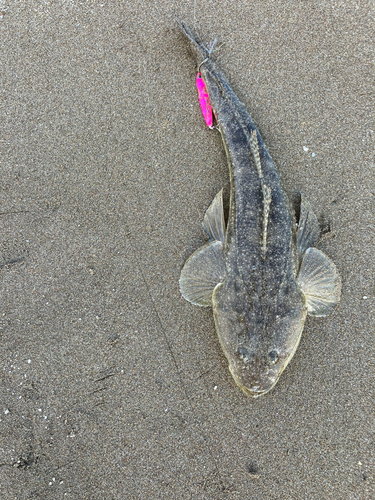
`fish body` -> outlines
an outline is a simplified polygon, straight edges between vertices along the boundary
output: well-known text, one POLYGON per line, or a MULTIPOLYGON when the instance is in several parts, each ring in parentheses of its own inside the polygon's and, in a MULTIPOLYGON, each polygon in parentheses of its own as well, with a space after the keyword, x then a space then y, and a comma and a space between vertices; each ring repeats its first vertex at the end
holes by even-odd
POLYGON ((339 299, 341 286, 339 276, 332 261, 314 246, 320 234, 317 220, 306 201, 302 198, 298 226, 293 210, 283 189, 274 163, 253 121, 204 47, 187 26, 180 24, 181 29, 189 39, 197 55, 201 75, 216 122, 216 126, 221 134, 228 160, 230 175, 230 204, 227 225, 224 220, 222 200, 222 192, 218 193, 205 215, 203 227, 210 241, 193 254, 186 263, 181 273, 180 286, 182 295, 192 303, 203 306, 212 306, 218 338, 229 364, 229 369, 237 385, 248 395, 258 397, 272 389, 297 349, 307 314, 322 316, 332 311, 339 299))

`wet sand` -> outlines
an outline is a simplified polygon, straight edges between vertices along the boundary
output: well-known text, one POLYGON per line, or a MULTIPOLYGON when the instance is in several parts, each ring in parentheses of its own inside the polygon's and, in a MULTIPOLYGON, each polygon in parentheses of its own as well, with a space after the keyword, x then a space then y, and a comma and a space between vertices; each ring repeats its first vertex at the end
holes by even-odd
POLYGON ((0 5, 1 58, 0 63, 0 133, 1 311, 0 497, 5 500, 58 499, 332 499, 369 500, 374 498, 374 238, 375 150, 373 47, 373 13, 369 5, 352 2, 201 2, 136 2, 11 2, 0 5), (207 43, 216 37, 224 44, 216 55, 223 71, 260 129, 290 196, 301 190, 330 230, 319 247, 337 264, 343 283, 341 306, 328 319, 308 319, 299 349, 274 390, 264 398, 250 400, 236 388, 217 340, 211 310, 193 307, 179 295, 179 273, 187 257, 205 241, 201 226, 205 210, 222 186, 228 195, 227 163, 219 134, 206 128, 199 106, 195 86, 195 60, 177 26, 176 17, 194 26, 207 43))

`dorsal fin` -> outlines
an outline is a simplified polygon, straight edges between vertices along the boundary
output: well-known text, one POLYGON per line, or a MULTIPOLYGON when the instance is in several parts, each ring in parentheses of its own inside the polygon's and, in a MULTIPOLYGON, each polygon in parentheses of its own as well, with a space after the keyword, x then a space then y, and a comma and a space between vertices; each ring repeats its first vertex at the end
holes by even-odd
POLYGON ((254 128, 251 133, 250 139, 250 143, 255 163, 258 173, 261 185, 263 197, 263 212, 262 249, 263 257, 264 259, 267 248, 267 233, 269 217, 270 206, 272 199, 272 192, 270 187, 265 184, 263 176, 260 158, 257 136, 257 132, 254 128))
POLYGON ((255 129, 251 131, 250 142, 255 163, 258 173, 260 179, 263 179, 260 157, 256 130, 255 129))

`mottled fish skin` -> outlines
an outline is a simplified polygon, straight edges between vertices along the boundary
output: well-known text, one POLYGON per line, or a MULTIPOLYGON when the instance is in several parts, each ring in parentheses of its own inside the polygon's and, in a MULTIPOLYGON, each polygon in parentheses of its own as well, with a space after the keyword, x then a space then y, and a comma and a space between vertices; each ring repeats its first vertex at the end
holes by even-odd
MULTIPOLYGON (((181 29, 190 40, 197 53, 199 68, 208 91, 211 104, 227 155, 230 173, 230 208, 224 240, 213 248, 215 257, 222 248, 224 268, 215 274, 222 277, 212 290, 211 300, 217 333, 231 373, 236 383, 246 394, 257 397, 268 392, 276 383, 297 349, 308 310, 308 299, 298 281, 298 272, 307 248, 303 248, 300 256, 295 218, 287 197, 281 186, 275 166, 253 121, 201 43, 186 25, 180 24, 181 29)), ((310 212, 310 221, 306 216, 299 229, 305 231, 304 245, 310 249, 315 243, 319 235, 315 216, 310 212)), ((312 258, 318 251, 327 260, 333 276, 330 282, 330 307, 337 303, 340 292, 340 282, 333 263, 318 250, 313 249, 312 258)), ((191 265, 188 261, 181 275, 180 285, 182 294, 190 301, 199 305, 208 305, 202 301, 191 300, 188 280, 192 277, 191 265)), ((200 263, 202 250, 194 257, 200 263)), ((194 278, 199 282, 199 273, 195 270, 194 278)), ((322 272, 320 267, 318 277, 320 281, 322 272)), ((206 217, 213 218, 207 212, 206 217)))

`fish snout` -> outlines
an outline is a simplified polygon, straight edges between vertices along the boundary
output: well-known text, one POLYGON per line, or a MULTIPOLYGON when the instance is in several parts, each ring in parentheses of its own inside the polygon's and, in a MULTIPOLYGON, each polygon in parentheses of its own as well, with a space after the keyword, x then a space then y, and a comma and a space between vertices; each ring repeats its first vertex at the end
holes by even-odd
POLYGON ((245 354, 245 350, 239 350, 239 359, 237 363, 230 364, 229 369, 236 383, 242 390, 246 394, 255 398, 267 393, 276 383, 279 377, 278 371, 272 366, 267 358, 262 356, 245 354))

